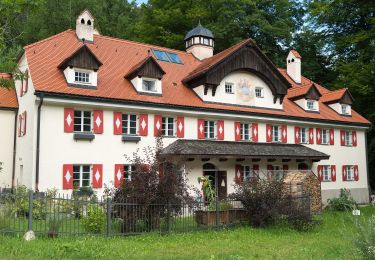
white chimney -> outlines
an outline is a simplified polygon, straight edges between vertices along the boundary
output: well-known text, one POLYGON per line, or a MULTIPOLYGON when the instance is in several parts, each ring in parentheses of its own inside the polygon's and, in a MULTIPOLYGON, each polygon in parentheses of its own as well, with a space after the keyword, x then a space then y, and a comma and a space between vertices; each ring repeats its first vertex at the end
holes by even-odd
POLYGON ((287 73, 296 83, 300 84, 301 82, 301 57, 299 53, 295 50, 291 50, 288 55, 287 58, 287 73))
POLYGON ((94 28, 94 18, 90 12, 86 9, 77 17, 76 24, 76 34, 79 39, 84 41, 93 42, 94 40, 94 34, 97 34, 97 32, 94 28))

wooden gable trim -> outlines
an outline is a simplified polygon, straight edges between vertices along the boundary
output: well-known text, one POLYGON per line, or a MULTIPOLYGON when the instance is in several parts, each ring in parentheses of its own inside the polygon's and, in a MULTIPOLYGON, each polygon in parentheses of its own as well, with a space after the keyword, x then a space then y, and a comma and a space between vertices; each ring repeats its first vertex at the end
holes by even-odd
POLYGON ((158 63, 152 56, 150 56, 145 59, 139 63, 134 66, 125 76, 125 78, 130 79, 132 79, 137 76, 143 77, 147 77, 161 79, 165 73, 165 72, 158 63))
POLYGON ((345 104, 352 105, 352 104, 354 100, 354 99, 349 91, 350 90, 346 90, 342 96, 340 100, 340 101, 341 104, 345 104))
POLYGON ((86 69, 96 70, 100 69, 98 68, 103 65, 102 63, 95 55, 87 46, 85 43, 84 45, 63 61, 57 68, 64 69, 69 66, 74 67, 86 69))
POLYGON ((308 91, 306 93, 305 97, 306 99, 315 100, 320 100, 318 99, 322 96, 319 91, 315 85, 316 84, 312 84, 308 91))
POLYGON ((256 74, 265 81, 270 88, 274 96, 280 97, 287 94, 287 89, 292 86, 282 75, 273 64, 259 49, 251 40, 249 42, 230 54, 219 62, 208 69, 203 74, 199 74, 195 77, 182 81, 192 89, 201 85, 219 85, 222 79, 231 72, 242 70, 249 71, 256 74))

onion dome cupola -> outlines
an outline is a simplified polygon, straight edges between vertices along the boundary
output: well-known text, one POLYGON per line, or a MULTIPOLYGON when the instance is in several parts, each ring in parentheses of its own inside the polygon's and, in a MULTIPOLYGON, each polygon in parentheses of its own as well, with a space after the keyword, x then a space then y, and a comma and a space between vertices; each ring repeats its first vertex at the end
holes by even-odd
POLYGON ((201 60, 208 58, 213 56, 214 42, 214 36, 212 32, 208 29, 202 26, 200 22, 199 22, 198 26, 193 29, 186 34, 185 39, 186 51, 193 54, 195 57, 201 60))

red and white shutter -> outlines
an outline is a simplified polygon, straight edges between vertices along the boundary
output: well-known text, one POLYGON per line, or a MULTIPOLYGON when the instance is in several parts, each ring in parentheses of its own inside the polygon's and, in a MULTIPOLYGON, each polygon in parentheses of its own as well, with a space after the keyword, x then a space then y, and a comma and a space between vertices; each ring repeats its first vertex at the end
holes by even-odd
POLYGON ((354 165, 354 179, 355 181, 359 181, 359 174, 358 165, 354 165))
POLYGON ((239 122, 234 122, 234 129, 235 137, 235 141, 240 141, 241 139, 241 123, 239 122))
POLYGON ((92 187, 95 188, 102 188, 103 178, 102 180, 103 173, 102 175, 103 169, 103 168, 102 164, 94 164, 92 169, 92 187))
POLYGON ((205 120, 203 119, 198 119, 197 132, 198 130, 198 139, 203 139, 205 138, 204 129, 205 128, 204 125, 205 120))
POLYGON ((334 129, 330 129, 329 132, 330 138, 329 136, 330 144, 330 145, 334 145, 334 129))
POLYGON ((281 139, 283 143, 287 143, 287 127, 286 125, 282 125, 281 128, 281 139))
POLYGON ((122 133, 122 113, 120 112, 114 112, 113 114, 114 122, 113 120, 114 124, 113 126, 114 128, 114 134, 117 135, 121 135, 122 133))
POLYGON ((331 178, 332 182, 335 182, 336 180, 336 165, 331 165, 331 178))
POLYGON ((254 142, 258 142, 258 123, 252 123, 252 141, 254 142))
POLYGON ((322 132, 321 128, 316 128, 316 142, 317 144, 321 144, 322 142, 322 132))
POLYGON ((18 119, 18 137, 21 137, 22 133, 22 114, 19 114, 18 119))
POLYGON ((346 181, 347 179, 347 172, 346 165, 343 165, 342 168, 342 177, 343 181, 346 181))
POLYGON ((73 164, 64 164, 63 167, 63 189, 73 189, 73 164))
POLYGON ((29 75, 28 70, 26 70, 25 73, 26 78, 25 79, 25 84, 23 88, 23 94, 27 93, 28 89, 28 80, 29 82, 28 77, 28 73, 29 75))
POLYGON ((96 134, 103 134, 104 130, 104 124, 103 115, 103 111, 101 110, 96 110, 94 111, 93 112, 93 123, 94 127, 93 128, 93 132, 96 134))
POLYGON ((241 165, 235 165, 235 181, 237 184, 242 182, 243 180, 243 174, 244 176, 243 170, 243 166, 241 165))
POLYGON ((357 138, 356 131, 352 131, 352 146, 357 146, 357 138))
POLYGON ((154 136, 157 137, 161 136, 162 134, 162 116, 160 115, 154 115, 154 136))
POLYGON ((323 180, 323 176, 322 172, 323 166, 322 165, 318 165, 317 167, 318 177, 319 181, 322 181, 323 180))
POLYGON ((295 143, 298 144, 300 143, 300 127, 295 127, 295 143))
POLYGON ((314 128, 309 128, 309 144, 314 144, 314 128))
POLYGON ((177 133, 177 137, 180 138, 184 138, 184 117, 179 116, 181 117, 177 117, 176 123, 177 131, 176 129, 177 133))
POLYGON ((139 117, 139 135, 142 136, 147 136, 148 134, 148 115, 146 114, 140 114, 139 117))
POLYGON ((124 175, 124 165, 122 164, 115 164, 114 179, 114 186, 117 188, 121 186, 123 181, 124 175))
POLYGON ((340 130, 340 140, 341 146, 345 146, 345 131, 344 130, 340 130))
POLYGON ((224 120, 217 120, 217 139, 220 140, 224 140, 224 120))
POLYGON ((23 136, 26 135, 27 123, 27 111, 24 111, 23 114, 23 125, 22 134, 23 136))
POLYGON ((266 127, 266 141, 268 142, 272 142, 272 126, 271 124, 267 124, 266 127))
POLYGON ((69 133, 74 131, 74 109, 72 108, 64 108, 64 132, 69 133))

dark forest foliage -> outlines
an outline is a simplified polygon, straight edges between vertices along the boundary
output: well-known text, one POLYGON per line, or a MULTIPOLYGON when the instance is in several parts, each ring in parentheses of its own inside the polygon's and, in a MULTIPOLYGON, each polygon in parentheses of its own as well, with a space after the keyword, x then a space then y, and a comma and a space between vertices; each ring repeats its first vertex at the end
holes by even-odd
MULTIPOLYGON (((22 47, 75 26, 75 18, 83 9, 88 8, 96 18, 95 25, 102 34, 122 38, 155 44, 183 50, 184 46, 183 38, 188 31, 198 24, 198 20, 215 34, 215 52, 218 52, 245 38, 253 38, 262 50, 277 66, 285 67, 285 58, 291 48, 297 49, 302 57, 302 66, 303 74, 315 81, 332 89, 348 87, 355 98, 354 108, 374 123, 375 117, 375 92, 374 88, 375 76, 375 28, 374 24, 375 2, 370 0, 279 0, 275 1, 263 0, 151 0, 141 5, 123 0, 81 0, 77 1, 69 0, 1 0, 0 5, 0 72, 13 72, 16 58, 22 47)), ((372 186, 375 187, 375 130, 370 130, 368 137, 370 175, 372 186)))

